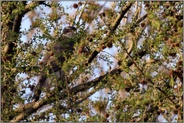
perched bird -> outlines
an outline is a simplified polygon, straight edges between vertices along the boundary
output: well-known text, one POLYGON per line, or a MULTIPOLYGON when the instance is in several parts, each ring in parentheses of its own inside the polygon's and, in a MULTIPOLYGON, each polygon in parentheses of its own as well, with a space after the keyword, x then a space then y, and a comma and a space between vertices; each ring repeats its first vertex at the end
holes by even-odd
MULTIPOLYGON (((63 32, 60 38, 53 43, 49 45, 48 44, 48 49, 50 49, 44 56, 43 60, 40 63, 40 67, 42 70, 42 72, 38 81, 38 83, 36 87, 34 88, 33 93, 34 91, 33 100, 35 101, 39 100, 42 90, 47 90, 54 86, 57 86, 56 82, 60 81, 64 82, 65 80, 65 74, 63 70, 62 71, 62 66, 65 60, 70 57, 74 49, 74 44, 75 44, 77 39, 75 39, 76 32, 77 30, 76 28, 72 26, 68 26, 63 29, 63 32), (45 72, 45 68, 49 71, 49 72, 45 72), (48 76, 50 75, 52 75, 52 76, 48 76), (49 73, 49 75, 47 74, 49 73)), ((61 89, 62 87, 58 88, 61 89)), ((63 87, 65 86, 64 84, 63 87)))

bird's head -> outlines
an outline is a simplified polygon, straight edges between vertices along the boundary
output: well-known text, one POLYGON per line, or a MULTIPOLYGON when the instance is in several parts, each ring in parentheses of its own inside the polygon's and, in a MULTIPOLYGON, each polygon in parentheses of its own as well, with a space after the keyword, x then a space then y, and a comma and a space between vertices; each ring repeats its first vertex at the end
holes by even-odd
POLYGON ((68 26, 64 28, 63 31, 62 36, 65 37, 69 38, 74 36, 77 30, 75 27, 71 26, 68 26))

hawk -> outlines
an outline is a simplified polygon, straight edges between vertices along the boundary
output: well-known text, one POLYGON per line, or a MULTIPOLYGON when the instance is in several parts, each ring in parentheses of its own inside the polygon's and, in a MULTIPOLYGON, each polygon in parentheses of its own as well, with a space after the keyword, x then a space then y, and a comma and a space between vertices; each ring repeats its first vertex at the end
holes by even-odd
MULTIPOLYGON (((66 59, 69 58, 72 53, 74 49, 75 39, 76 32, 77 30, 76 28, 72 26, 68 26, 63 29, 63 32, 61 36, 58 40, 54 41, 54 43, 48 46, 49 52, 45 54, 43 59, 40 63, 40 67, 42 70, 42 72, 38 81, 38 83, 36 87, 34 88, 33 93, 34 91, 33 100, 35 101, 39 100, 42 90, 47 90, 54 86, 54 85, 57 86, 57 84, 52 82, 55 81, 59 81, 64 82, 65 80, 65 74, 61 67, 66 59), (49 72, 49 76, 50 74, 54 75, 49 77, 48 76, 44 70, 46 67, 49 72)), ((64 83, 63 88, 66 84, 64 83)), ((59 87, 60 90, 62 87, 59 87)))

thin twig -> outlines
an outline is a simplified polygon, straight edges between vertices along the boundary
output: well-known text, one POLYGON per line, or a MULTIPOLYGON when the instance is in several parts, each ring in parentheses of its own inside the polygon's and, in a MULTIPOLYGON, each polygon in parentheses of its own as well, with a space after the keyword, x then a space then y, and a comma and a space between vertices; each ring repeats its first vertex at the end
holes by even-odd
POLYGON ((112 57, 118 60, 116 57, 109 53, 105 51, 100 51, 106 53, 112 57))
MULTIPOLYGON (((111 29, 108 31, 106 36, 102 42, 101 45, 106 44, 108 41, 108 39, 110 36, 116 29, 120 23, 120 22, 124 16, 130 8, 132 5, 132 3, 130 2, 124 7, 123 8, 121 12, 114 22, 110 27, 111 29)), ((90 57, 89 56, 88 63, 87 64, 91 63, 96 56, 97 56, 100 51, 94 50, 96 51, 93 51, 90 57)))
POLYGON ((79 18, 77 24, 78 25, 79 24, 82 17, 82 15, 84 12, 87 2, 86 0, 79 16, 79 18))
MULTIPOLYGON (((51 103, 57 100, 55 98, 51 98, 54 96, 52 95, 48 96, 50 97, 46 97, 41 100, 39 100, 36 102, 32 102, 24 105, 14 110, 15 112, 19 112, 20 114, 14 117, 10 122, 17 122, 21 120, 25 117, 29 116, 32 113, 37 110, 44 105, 49 104, 47 103, 51 103)), ((80 84, 70 89, 69 92, 73 95, 77 94, 79 92, 85 91, 92 87, 96 85, 100 82, 104 80, 107 75, 120 74, 118 73, 122 72, 119 68, 115 68, 117 69, 112 70, 109 72, 101 76, 96 78, 97 79, 91 80, 92 81, 86 83, 80 84)), ((59 97, 59 101, 60 100, 67 98, 67 96, 66 91, 65 93, 64 91, 60 93, 58 99, 59 97)), ((108 81, 104 81, 104 83, 102 84, 104 84, 108 81)))
MULTIPOLYGON (((133 63, 138 70, 140 71, 143 76, 146 76, 144 73, 139 67, 133 58, 130 54, 131 53, 128 53, 129 52, 125 49, 124 48, 125 51, 128 55, 129 59, 130 57, 131 59, 133 62, 133 63)), ((177 104, 167 95, 167 93, 159 87, 156 87, 159 91, 163 93, 173 104, 177 104)), ((150 79, 149 79, 151 84, 154 85, 154 82, 150 79)))

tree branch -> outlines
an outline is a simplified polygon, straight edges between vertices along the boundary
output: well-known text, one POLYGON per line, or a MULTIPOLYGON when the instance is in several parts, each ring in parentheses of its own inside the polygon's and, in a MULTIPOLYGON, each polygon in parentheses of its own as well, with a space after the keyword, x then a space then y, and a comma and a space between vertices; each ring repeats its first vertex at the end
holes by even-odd
MULTIPOLYGON (((19 36, 22 19, 23 17, 26 13, 27 12, 31 10, 31 8, 27 7, 26 6, 27 1, 24 1, 20 2, 3 2, 4 9, 2 9, 3 17, 5 17, 4 20, 2 22, 2 31, 3 35, 2 40, 4 47, 3 51, 3 56, 4 62, 2 63, 9 63, 7 64, 3 64, 3 68, 7 67, 7 65, 11 65, 13 67, 11 68, 16 68, 16 64, 17 43, 19 36), (14 10, 15 10, 18 9, 19 13, 14 14, 14 10), (23 4, 23 8, 21 8, 20 9, 19 4, 23 4), (7 4, 9 5, 7 9, 6 3, 7 4), (6 17, 7 20, 5 20, 6 17), (12 16, 7 16, 10 15, 12 16), (13 34, 15 35, 12 35, 13 34)), ((13 98, 12 97, 14 93, 15 95, 15 83, 14 85, 15 79, 16 74, 17 76, 17 71, 7 70, 9 69, 3 69, 3 73, 11 73, 11 75, 5 80, 3 80, 3 84, 10 87, 10 90, 8 90, 9 92, 4 93, 4 94, 1 99, 5 99, 5 103, 3 103, 4 108, 3 113, 4 111, 8 118, 6 119, 8 120, 12 119, 13 115, 12 113, 13 107, 9 104, 11 103, 13 98), (9 94, 9 97, 7 99, 6 94, 7 93, 9 94)), ((34 9, 36 6, 35 4, 34 9)), ((42 2, 37 2, 40 3, 42 2)))
MULTIPOLYGON (((75 24, 78 25, 79 24, 82 17, 82 15, 84 12, 87 2, 85 2, 79 16, 78 22, 75 24)), ((73 22, 72 27, 74 24, 73 22)))
MULTIPOLYGON (((23 2, 23 3, 25 7, 25 8, 23 11, 22 9, 22 13, 15 16, 15 18, 14 18, 12 27, 9 27, 9 29, 10 29, 14 32, 18 34, 19 34, 21 22, 22 21, 22 17, 28 12, 32 10, 37 7, 37 6, 42 4, 45 5, 45 2, 43 1, 35 2, 31 2, 31 3, 26 5, 26 1, 23 2)), ((16 45, 15 41, 11 41, 13 42, 9 42, 6 47, 7 50, 5 50, 5 54, 13 54, 14 52, 13 50, 16 45)), ((11 26, 11 24, 7 24, 10 26, 11 26)))
MULTIPOLYGON (((131 2, 130 2, 125 6, 123 7, 121 13, 120 14, 116 19, 112 25, 110 26, 110 30, 108 31, 106 36, 102 43, 103 44, 107 43, 109 41, 107 40, 110 36, 116 29, 120 23, 122 19, 127 12, 131 7, 133 3, 131 2)), ((91 63, 96 56, 97 56, 100 51, 95 50, 94 52, 93 50, 93 52, 89 58, 87 64, 91 63)))
MULTIPOLYGON (((44 105, 49 104, 47 103, 51 103, 58 100, 54 98, 53 97, 52 99, 53 95, 48 96, 50 97, 45 97, 45 98, 36 102, 32 102, 18 108, 14 110, 16 112, 20 113, 20 114, 14 117, 10 122, 17 122, 28 116, 32 113, 36 111, 41 107, 44 105)), ((87 90, 92 87, 96 85, 104 79, 107 75, 120 74, 121 70, 118 68, 115 69, 89 82, 82 84, 76 86, 70 89, 69 90, 70 94, 73 95, 78 94, 76 93, 81 92, 87 90)), ((64 91, 59 94, 59 99, 61 100, 66 98, 68 94, 64 91)), ((106 82, 108 81, 104 81, 104 85, 106 82)))
POLYGON ((34 9, 35 8, 40 5, 44 5, 50 7, 52 7, 44 2, 46 1, 35 1, 33 2, 32 2, 26 5, 25 7, 24 14, 25 14, 30 11, 34 9))
MULTIPOLYGON (((18 108, 13 111, 20 113, 22 113, 18 115, 11 120, 11 122, 16 122, 22 120, 23 118, 28 116, 32 113, 37 110, 44 105, 45 105, 52 102, 57 101, 53 98, 49 98, 52 97, 52 95, 48 97, 46 97, 43 99, 36 102, 32 102, 28 104, 25 104, 25 105, 18 108)), ((77 92, 81 92, 87 90, 92 87, 96 85, 100 82, 104 80, 103 79, 108 75, 118 74, 122 72, 122 70, 118 68, 115 69, 89 82, 78 85, 70 89, 69 88, 69 92, 73 95, 79 93, 77 92)), ((59 94, 59 99, 62 100, 60 99, 64 99, 66 98, 68 94, 64 91, 59 94)), ((144 50, 140 50, 136 55, 140 57, 144 56, 147 52, 144 50)), ((130 61, 132 60, 129 60, 128 63, 129 63, 128 66, 130 66, 134 63, 130 61)), ((105 80, 103 84, 107 83, 107 80, 106 82, 105 80)))

